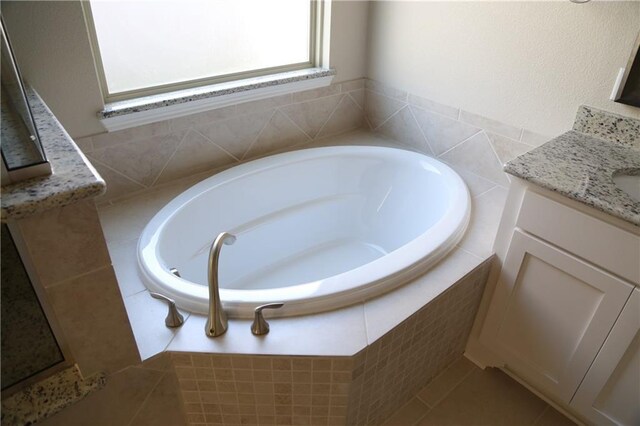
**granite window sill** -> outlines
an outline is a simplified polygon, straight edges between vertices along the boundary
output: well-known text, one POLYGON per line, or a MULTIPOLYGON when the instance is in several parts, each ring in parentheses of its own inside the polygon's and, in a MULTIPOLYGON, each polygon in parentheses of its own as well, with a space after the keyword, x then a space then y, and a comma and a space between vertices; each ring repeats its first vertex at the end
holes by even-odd
POLYGON ((293 71, 246 79, 187 89, 106 104, 104 109, 97 114, 106 131, 114 131, 179 117, 225 106, 294 92, 328 86, 335 75, 335 69, 310 68, 302 70, 293 71))

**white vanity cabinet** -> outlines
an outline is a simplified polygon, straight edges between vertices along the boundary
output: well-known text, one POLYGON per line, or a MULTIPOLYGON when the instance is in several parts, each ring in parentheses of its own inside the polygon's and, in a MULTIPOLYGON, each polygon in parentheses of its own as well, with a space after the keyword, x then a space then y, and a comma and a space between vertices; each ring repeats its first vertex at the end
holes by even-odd
POLYGON ((596 425, 640 425, 640 289, 636 288, 617 321, 571 402, 570 406, 596 425))
POLYGON ((496 356, 495 364, 508 370, 545 396, 587 421, 596 424, 640 424, 640 355, 639 351, 640 305, 640 291, 635 286, 640 285, 640 232, 632 227, 595 215, 586 208, 581 209, 570 203, 565 203, 557 196, 519 182, 513 182, 496 244, 496 251, 503 264, 480 332, 480 342, 496 356))

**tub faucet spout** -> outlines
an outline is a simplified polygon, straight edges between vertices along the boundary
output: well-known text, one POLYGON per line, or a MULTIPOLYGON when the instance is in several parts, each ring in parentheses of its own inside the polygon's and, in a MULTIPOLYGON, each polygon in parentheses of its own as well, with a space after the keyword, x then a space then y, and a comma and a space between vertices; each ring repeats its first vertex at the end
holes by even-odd
POLYGON ((208 269, 209 299, 209 308, 208 319, 205 328, 205 332, 208 337, 216 337, 225 333, 227 329, 227 317, 225 312, 222 307, 219 292, 218 270, 219 266, 219 257, 223 244, 230 245, 234 243, 236 239, 235 236, 226 232, 222 232, 216 238, 211 247, 209 256, 208 269))

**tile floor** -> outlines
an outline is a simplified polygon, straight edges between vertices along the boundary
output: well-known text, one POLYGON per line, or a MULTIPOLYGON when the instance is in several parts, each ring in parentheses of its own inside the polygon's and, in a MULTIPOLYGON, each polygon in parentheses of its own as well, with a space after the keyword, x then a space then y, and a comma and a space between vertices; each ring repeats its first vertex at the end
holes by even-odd
POLYGON ((384 426, 405 426, 414 425, 427 426, 440 425, 461 426, 465 425, 510 426, 570 426, 574 423, 500 370, 489 368, 482 370, 463 357, 456 362, 424 388, 411 400, 396 412, 385 422, 384 426))

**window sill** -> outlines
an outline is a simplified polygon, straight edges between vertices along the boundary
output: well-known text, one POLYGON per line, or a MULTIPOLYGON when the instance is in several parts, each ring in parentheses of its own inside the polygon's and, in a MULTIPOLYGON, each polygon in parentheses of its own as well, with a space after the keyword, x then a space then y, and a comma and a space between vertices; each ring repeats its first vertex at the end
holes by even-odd
POLYGON ((328 86, 335 75, 335 69, 312 68, 300 70, 200 87, 106 104, 104 109, 97 114, 106 130, 110 132, 192 114, 230 105, 266 98, 279 95, 328 86))

